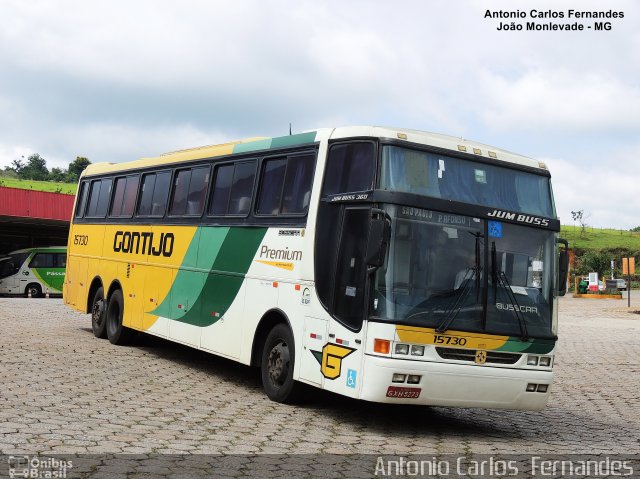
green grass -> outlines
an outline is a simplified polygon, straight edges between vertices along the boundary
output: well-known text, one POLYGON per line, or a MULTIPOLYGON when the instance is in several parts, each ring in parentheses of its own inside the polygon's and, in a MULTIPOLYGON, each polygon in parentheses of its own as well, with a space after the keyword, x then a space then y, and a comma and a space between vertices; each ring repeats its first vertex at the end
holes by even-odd
POLYGON ((568 240, 570 248, 587 250, 588 249, 621 248, 626 248, 635 251, 640 250, 640 233, 621 230, 609 229, 585 228, 584 234, 581 234, 581 226, 575 226, 563 225, 561 228, 561 237, 568 240))
POLYGON ((29 189, 37 191, 54 192, 75 195, 77 188, 77 183, 67 183, 43 181, 27 180, 23 180, 15 178, 0 177, 0 186, 24 189, 29 189))

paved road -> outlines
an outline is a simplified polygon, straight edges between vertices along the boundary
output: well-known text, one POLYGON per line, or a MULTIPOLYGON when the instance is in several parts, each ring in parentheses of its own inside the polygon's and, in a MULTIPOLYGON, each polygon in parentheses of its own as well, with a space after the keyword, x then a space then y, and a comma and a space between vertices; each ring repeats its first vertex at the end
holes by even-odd
MULTIPOLYGON (((560 346, 555 369, 557 374, 548 408, 541 412, 528 412, 467 409, 401 407, 364 403, 320 392, 302 405, 293 407, 270 402, 262 392, 258 375, 250 368, 158 339, 146 338, 134 347, 116 347, 91 335, 89 317, 67 309, 59 299, 0 298, 0 453, 192 453, 233 454, 258 453, 485 454, 532 453, 634 453, 640 450, 640 315, 627 312, 626 301, 573 299, 567 296, 561 300, 560 346)), ((640 300, 632 298, 632 308, 640 309, 640 300)))

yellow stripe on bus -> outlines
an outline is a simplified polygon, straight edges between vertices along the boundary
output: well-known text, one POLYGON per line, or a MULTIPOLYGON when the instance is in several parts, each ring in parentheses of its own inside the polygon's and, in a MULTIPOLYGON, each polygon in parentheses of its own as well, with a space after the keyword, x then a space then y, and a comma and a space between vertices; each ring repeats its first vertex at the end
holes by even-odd
POLYGON ((508 336, 503 336, 474 333, 451 330, 441 334, 436 332, 434 328, 425 328, 397 325, 396 332, 400 341, 409 343, 433 345, 439 345, 472 349, 493 350, 503 347, 509 338, 508 336))

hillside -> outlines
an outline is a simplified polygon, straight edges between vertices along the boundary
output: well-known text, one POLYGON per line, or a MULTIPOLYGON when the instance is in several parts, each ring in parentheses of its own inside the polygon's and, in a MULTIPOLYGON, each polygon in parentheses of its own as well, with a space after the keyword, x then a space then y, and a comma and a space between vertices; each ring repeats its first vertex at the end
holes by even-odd
POLYGON ((581 228, 577 226, 561 225, 561 237, 568 240, 571 248, 581 250, 613 248, 625 248, 632 251, 640 251, 640 233, 621 230, 609 229, 586 228, 585 233, 581 236, 581 228))
POLYGON ((15 178, 0 177, 0 186, 24 189, 29 189, 38 191, 53 192, 75 195, 77 188, 77 183, 67 183, 43 181, 27 180, 23 180, 15 178))

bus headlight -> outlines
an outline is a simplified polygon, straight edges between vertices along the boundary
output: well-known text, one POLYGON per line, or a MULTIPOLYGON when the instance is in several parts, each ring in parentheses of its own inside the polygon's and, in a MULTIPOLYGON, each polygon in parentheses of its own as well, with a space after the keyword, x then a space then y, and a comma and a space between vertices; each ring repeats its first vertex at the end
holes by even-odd
POLYGON ((404 374, 394 373, 392 377, 392 382, 397 383, 404 383, 406 379, 406 375, 404 374))
POLYGON ((527 358, 527 365, 530 366, 537 366, 538 364, 538 356, 534 356, 530 355, 527 358))
POLYGON ((411 348, 411 355, 416 356, 422 356, 424 355, 425 347, 420 345, 412 345, 411 348))
POLYGON ((395 347, 395 354, 404 355, 408 355, 409 353, 409 345, 407 344, 396 344, 395 347))
POLYGON ((539 361, 539 365, 545 367, 549 367, 551 364, 551 357, 547 356, 542 356, 539 361))

